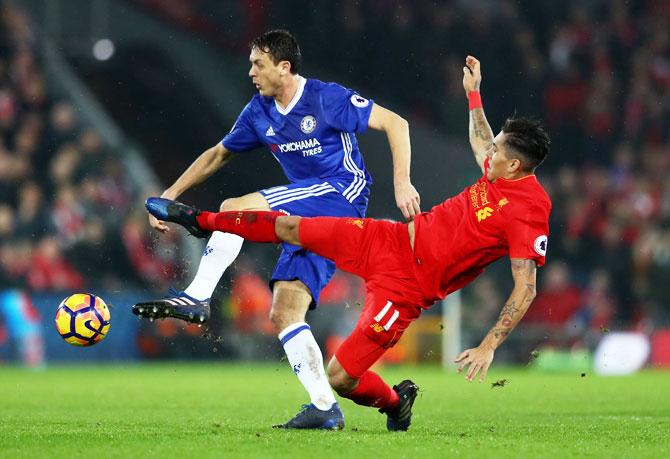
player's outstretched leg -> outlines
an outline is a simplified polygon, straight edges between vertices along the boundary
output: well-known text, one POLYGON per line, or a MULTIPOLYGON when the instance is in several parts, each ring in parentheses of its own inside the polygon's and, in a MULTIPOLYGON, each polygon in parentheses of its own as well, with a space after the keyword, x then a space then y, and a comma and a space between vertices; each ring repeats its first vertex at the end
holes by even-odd
POLYGON ((282 239, 276 234, 275 223, 278 218, 282 217, 299 221, 300 217, 289 217, 280 212, 270 211, 230 211, 214 212, 200 211, 193 207, 174 201, 162 198, 147 198, 146 205, 148 212, 160 220, 176 223, 183 226, 192 234, 197 236, 201 234, 207 235, 212 231, 221 231, 236 234, 247 240, 254 242, 279 243, 285 240, 290 243, 297 242, 290 239, 282 239))
POLYGON ((342 430, 344 427, 344 416, 340 408, 338 403, 334 403, 329 410, 319 410, 315 405, 310 403, 302 406, 302 410, 293 418, 284 424, 274 425, 273 428, 292 429, 313 429, 342 430))
MULTIPOLYGON (((271 239, 266 242, 278 241, 274 233, 274 219, 281 213, 271 212, 243 212, 233 211, 217 213, 202 212, 194 207, 172 200, 155 197, 147 198, 146 207, 149 213, 160 220, 175 223, 185 227, 191 234, 197 237, 205 237, 219 227, 226 226, 242 229, 241 236, 253 239, 257 231, 255 227, 259 226, 261 232, 271 234, 271 239), (256 224, 257 219, 261 225, 256 224)), ((194 323, 203 323, 209 320, 210 314, 209 298, 203 299, 198 299, 184 291, 179 292, 172 289, 167 298, 138 303, 134 305, 132 309, 134 314, 151 319, 160 319, 170 317, 179 319, 194 323)), ((215 281, 209 283, 215 285, 215 281)))

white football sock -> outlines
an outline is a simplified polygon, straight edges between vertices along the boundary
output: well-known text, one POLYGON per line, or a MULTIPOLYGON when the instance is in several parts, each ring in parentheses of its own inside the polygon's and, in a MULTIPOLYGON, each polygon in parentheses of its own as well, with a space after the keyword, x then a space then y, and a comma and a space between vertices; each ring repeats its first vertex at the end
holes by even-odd
POLYGON ((202 257, 195 277, 191 283, 184 291, 187 295, 200 300, 205 300, 210 298, 224 272, 237 257, 241 249, 244 240, 239 236, 229 233, 215 231, 209 239, 202 257))
POLYGON ((332 390, 330 386, 324 369, 321 351, 314 337, 308 324, 300 322, 291 325, 284 329, 278 336, 283 346, 292 369, 309 394, 312 403, 320 410, 328 410, 336 401, 332 390))

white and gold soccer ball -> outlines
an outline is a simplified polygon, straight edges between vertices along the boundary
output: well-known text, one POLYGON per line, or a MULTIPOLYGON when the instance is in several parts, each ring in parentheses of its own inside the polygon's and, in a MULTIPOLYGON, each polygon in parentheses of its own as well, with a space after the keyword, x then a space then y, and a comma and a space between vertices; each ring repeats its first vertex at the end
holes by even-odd
POLYGON ((66 298, 60 303, 55 316, 55 323, 57 331, 67 343, 77 346, 91 346, 103 340, 108 332, 110 325, 110 313, 108 307, 102 299, 92 294, 77 293, 66 298))

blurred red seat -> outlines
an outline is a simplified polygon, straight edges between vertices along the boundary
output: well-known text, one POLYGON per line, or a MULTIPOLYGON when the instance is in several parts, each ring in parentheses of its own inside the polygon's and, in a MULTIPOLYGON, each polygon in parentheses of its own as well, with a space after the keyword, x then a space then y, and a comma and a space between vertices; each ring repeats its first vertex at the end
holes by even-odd
POLYGON ((652 366, 657 367, 670 368, 670 329, 661 329, 652 335, 651 344, 651 362, 652 366))

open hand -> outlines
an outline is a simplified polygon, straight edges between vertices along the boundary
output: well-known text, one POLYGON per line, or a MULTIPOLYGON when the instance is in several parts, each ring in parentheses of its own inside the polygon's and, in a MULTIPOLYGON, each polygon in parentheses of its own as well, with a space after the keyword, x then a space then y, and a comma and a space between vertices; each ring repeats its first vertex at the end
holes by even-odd
MULTIPOLYGON (((170 231, 170 229, 165 222, 159 220, 155 217, 149 213, 149 222, 151 227, 160 232, 165 234, 170 231)), ((168 188, 161 194, 161 198, 164 198, 173 200, 177 199, 178 195, 172 192, 170 188, 168 188)))
POLYGON ((155 217, 153 215, 149 214, 149 222, 152 228, 153 228, 162 233, 166 233, 170 231, 169 227, 165 224, 165 222, 159 220, 155 217))
POLYGON ((481 371, 479 382, 482 382, 485 378, 490 365, 494 356, 494 351, 492 348, 484 346, 478 346, 480 347, 465 350, 455 359, 455 363, 460 363, 460 364, 456 372, 461 373, 463 369, 469 365, 469 367, 465 379, 471 381, 476 378, 477 374, 481 371))

